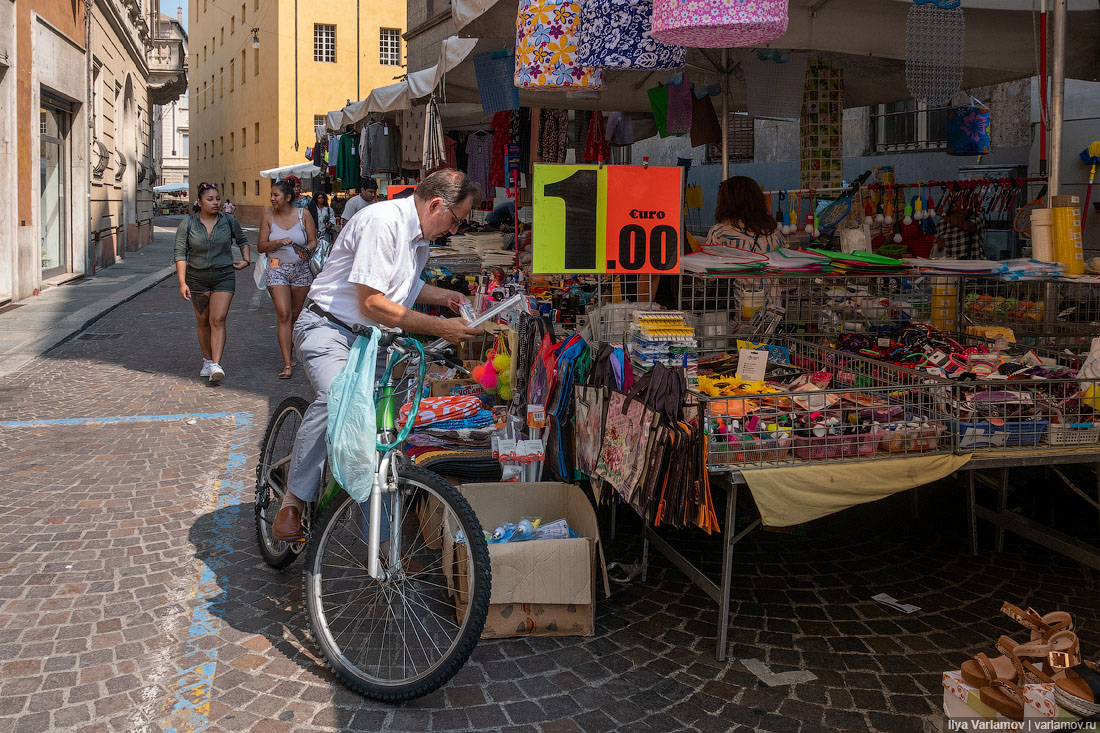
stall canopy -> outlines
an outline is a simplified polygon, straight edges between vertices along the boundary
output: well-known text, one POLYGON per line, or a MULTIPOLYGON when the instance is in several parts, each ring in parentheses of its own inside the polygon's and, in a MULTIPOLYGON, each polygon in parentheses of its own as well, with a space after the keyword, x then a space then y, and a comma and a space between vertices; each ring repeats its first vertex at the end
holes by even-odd
POLYGON ((309 178, 320 174, 320 168, 312 163, 307 162, 298 164, 265 170, 260 172, 261 177, 279 180, 293 175, 303 178, 309 178))
POLYGON ((446 74, 464 61, 477 44, 477 39, 452 36, 442 41, 439 63, 430 67, 410 74, 402 81, 373 90, 367 98, 350 104, 342 109, 329 112, 326 117, 326 127, 331 131, 338 131, 361 120, 372 112, 379 113, 411 108, 413 100, 426 96, 438 87, 446 74))
POLYGON ((168 184, 153 187, 153 193, 181 193, 185 194, 189 191, 189 186, 188 182, 180 182, 176 183, 168 184))
MULTIPOLYGON (((844 70, 845 106, 856 107, 911 98, 905 82, 906 18, 912 3, 895 0, 790 0, 788 33, 767 45, 774 48, 808 52, 844 70)), ((1037 73, 1037 27, 1030 5, 1005 0, 975 0, 980 7, 965 6, 966 32, 963 89, 1031 77, 1037 73)), ((646 89, 665 79, 668 73, 636 71, 605 71, 603 91, 520 91, 521 105, 533 106, 631 111, 650 110, 646 89)), ((453 0, 452 13, 460 37, 479 38, 477 53, 515 45, 516 3, 503 0, 453 0)), ((1066 48, 1066 77, 1095 80, 1100 66, 1100 14, 1095 3, 1070 3, 1066 48)), ((744 65, 755 56, 747 49, 731 49, 728 64, 722 64, 720 49, 688 49, 687 66, 694 82, 719 83, 728 71, 731 109, 745 109, 744 65)), ((472 102, 479 98, 472 64, 462 64, 447 76, 447 101, 472 102)))

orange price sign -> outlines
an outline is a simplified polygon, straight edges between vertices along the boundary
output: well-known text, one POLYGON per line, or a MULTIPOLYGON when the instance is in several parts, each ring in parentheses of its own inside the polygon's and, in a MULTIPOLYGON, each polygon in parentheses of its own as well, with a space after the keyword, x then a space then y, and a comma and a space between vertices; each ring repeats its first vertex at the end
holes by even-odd
POLYGON ((680 269, 680 241, 683 183, 683 168, 677 167, 609 166, 607 170, 606 257, 606 273, 662 274, 678 273, 680 269))
POLYGON ((392 200, 399 193, 407 189, 416 189, 416 185, 389 185, 387 189, 387 199, 392 200))

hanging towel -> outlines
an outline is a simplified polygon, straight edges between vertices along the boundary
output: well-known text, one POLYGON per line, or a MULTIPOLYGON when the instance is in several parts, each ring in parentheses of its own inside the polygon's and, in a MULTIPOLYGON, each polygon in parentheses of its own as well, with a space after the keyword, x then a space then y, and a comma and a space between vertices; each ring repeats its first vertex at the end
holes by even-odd
POLYGON ((670 133, 685 133, 690 131, 692 116, 692 101, 691 86, 685 72, 680 83, 669 83, 668 88, 668 105, 666 123, 666 130, 670 133))
POLYGON ((446 152, 441 116, 436 102, 434 98, 428 102, 422 156, 424 170, 435 170, 445 164, 446 152))
POLYGON ((478 53, 474 58, 475 74, 484 114, 489 115, 497 112, 518 109, 520 105, 519 100, 519 91, 513 80, 515 58, 514 54, 499 52, 478 53))
POLYGON ((690 138, 691 146, 695 147, 706 144, 721 144, 721 126, 713 105, 712 99, 709 95, 700 98, 693 96, 692 107, 692 119, 690 129, 690 138))
POLYGON ((401 165, 403 169, 415 170, 420 168, 422 159, 426 112, 426 106, 418 106, 411 109, 402 111, 402 146, 401 165))
POLYGON ((601 111, 597 111, 591 114, 583 158, 584 162, 597 162, 602 161, 606 163, 610 162, 610 149, 605 136, 605 125, 601 111))
POLYGON ((647 91, 658 133, 661 138, 668 137, 670 133, 666 129, 669 101, 669 90, 667 86, 661 84, 648 90, 647 91))

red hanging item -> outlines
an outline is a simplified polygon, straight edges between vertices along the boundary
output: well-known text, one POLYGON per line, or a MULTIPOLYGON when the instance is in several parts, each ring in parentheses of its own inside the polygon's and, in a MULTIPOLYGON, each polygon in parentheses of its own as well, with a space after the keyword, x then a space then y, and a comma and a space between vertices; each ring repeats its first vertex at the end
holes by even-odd
MULTIPOLYGON (((503 188, 507 185, 505 179, 505 165, 508 155, 508 147, 511 140, 510 128, 512 111, 502 111, 494 114, 492 121, 492 130, 493 134, 490 173, 490 185, 503 188)), ((485 191, 484 198, 489 199, 494 198, 494 191, 485 191)))
POLYGON ((610 147, 606 139, 606 126, 602 113, 597 111, 591 113, 583 159, 586 162, 610 162, 610 147))

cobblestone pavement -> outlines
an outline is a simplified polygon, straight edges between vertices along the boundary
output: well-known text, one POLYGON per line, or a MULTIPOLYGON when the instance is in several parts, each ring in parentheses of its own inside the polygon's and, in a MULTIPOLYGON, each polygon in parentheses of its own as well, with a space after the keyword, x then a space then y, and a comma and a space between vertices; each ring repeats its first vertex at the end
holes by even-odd
MULTIPOLYGON (((271 305, 243 272, 230 318, 225 384, 212 389, 196 376, 200 366, 191 313, 168 281, 110 313, 82 335, 0 381, 0 470, 0 527, 8 541, 0 549, 0 732, 53 730, 122 731, 624 730, 916 731, 941 702, 940 671, 955 667, 1004 632, 1020 637, 1022 631, 997 612, 1002 599, 1078 614, 1086 657, 1097 656, 1100 606, 1094 573, 1011 537, 1005 553, 967 556, 961 492, 950 482, 923 491, 922 519, 912 521, 906 496, 866 506, 808 525, 803 534, 756 533, 737 546, 728 663, 713 660, 716 608, 661 557, 653 557, 648 580, 617 587, 612 600, 599 602, 596 637, 485 641, 450 685, 426 698, 398 707, 368 702, 333 683, 305 629, 299 570, 273 571, 260 560, 254 539, 249 476, 269 409, 290 392, 309 396, 300 369, 290 382, 280 381, 271 305), (813 681, 768 687, 743 662, 756 659, 774 673, 808 670, 813 681), (883 591, 923 609, 907 616, 868 600, 883 591)), ((621 514, 616 540, 606 542, 609 560, 637 560, 639 523, 621 514)), ((670 539, 687 553, 717 569, 718 543, 695 532, 673 533, 670 539)), ((1072 501, 1043 501, 1051 513, 1083 522, 1075 531, 1094 538, 1097 528, 1072 501)), ((1039 472, 1020 476, 1051 498, 1039 472)))

